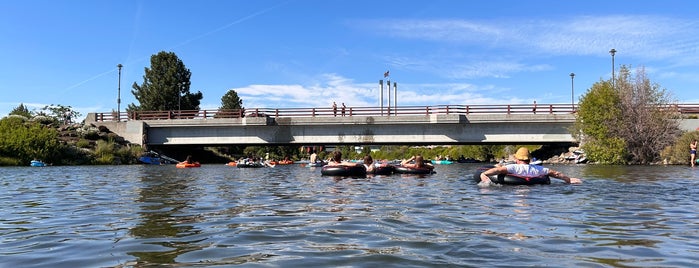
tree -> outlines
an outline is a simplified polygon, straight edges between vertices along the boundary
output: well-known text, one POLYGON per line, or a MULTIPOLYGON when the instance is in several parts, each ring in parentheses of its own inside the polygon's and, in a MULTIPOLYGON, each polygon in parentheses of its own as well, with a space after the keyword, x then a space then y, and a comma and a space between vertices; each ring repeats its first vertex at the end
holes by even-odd
POLYGON ((140 105, 130 104, 128 106, 127 111, 149 110, 154 111, 181 110, 199 110, 200 101, 203 97, 202 92, 190 93, 190 83, 191 74, 190 70, 186 68, 183 62, 176 56, 174 52, 166 52, 162 51, 151 57, 151 68, 145 68, 144 81, 140 86, 135 81, 132 87, 132 92, 140 105))
POLYGON ((53 128, 49 127, 37 122, 29 121, 25 122, 25 120, 18 117, 7 117, 0 120, 0 156, 11 157, 19 160, 19 163, 28 163, 33 159, 40 159, 51 162, 60 161, 60 155, 63 148, 58 139, 58 132, 53 128))
POLYGON ((660 87, 657 83, 652 83, 647 76, 643 67, 636 70, 635 76, 632 76, 629 69, 622 65, 617 83, 617 89, 620 93, 622 114, 626 127, 618 129, 618 134, 625 139, 631 161, 635 163, 648 164, 659 160, 661 151, 677 139, 681 132, 679 128, 678 116, 677 110, 672 108, 676 102, 665 89, 660 87))
POLYGON ((673 102, 665 89, 661 89, 657 84, 651 83, 643 68, 638 69, 634 77, 627 66, 622 66, 614 85, 609 81, 602 81, 595 83, 587 93, 581 97, 576 121, 573 131, 573 135, 578 137, 589 159, 602 163, 615 164, 635 163, 646 164, 659 160, 660 152, 674 140, 680 132, 674 111, 670 108, 673 102))
POLYGON ((71 123, 72 119, 82 116, 80 115, 82 114, 72 109, 71 106, 56 105, 52 104, 46 106, 42 108, 39 114, 55 119, 58 123, 65 124, 71 123))
POLYGON ((19 106, 14 108, 9 114, 10 115, 18 115, 23 116, 27 118, 31 118, 32 117, 32 113, 28 110, 28 108, 21 103, 19 106))
POLYGON ((222 109, 239 109, 243 108, 242 106, 243 102, 239 97, 236 91, 234 90, 229 90, 221 99, 221 107, 219 107, 220 111, 222 109))
POLYGON ((221 99, 221 104, 215 117, 223 117, 240 116, 244 116, 244 109, 242 106, 243 101, 239 97, 235 90, 229 90, 221 99))

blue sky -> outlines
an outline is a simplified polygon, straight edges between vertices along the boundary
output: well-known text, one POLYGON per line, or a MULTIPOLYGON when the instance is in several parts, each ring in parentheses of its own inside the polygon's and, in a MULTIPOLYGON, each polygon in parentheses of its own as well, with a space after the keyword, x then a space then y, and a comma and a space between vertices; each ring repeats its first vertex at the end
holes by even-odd
POLYGON ((699 103, 699 4, 694 1, 475 1, 441 0, 419 1, 312 0, 270 1, 206 0, 198 1, 160 0, 123 1, 45 0, 4 1, 0 16, 0 116, 6 115, 21 103, 34 110, 52 104, 71 106, 84 115, 90 112, 108 112, 117 109, 118 81, 117 64, 123 64, 121 79, 121 110, 136 101, 131 92, 132 83, 143 83, 144 68, 150 67, 150 57, 161 51, 174 52, 192 72, 191 92, 203 92, 202 109, 216 109, 227 90, 236 90, 247 108, 306 107, 328 107, 334 101, 352 106, 379 106, 378 80, 390 69, 391 80, 398 83, 398 105, 494 104, 517 103, 571 103, 571 72, 575 73, 574 88, 576 101, 596 82, 611 77, 611 48, 616 49, 615 66, 628 65, 633 69, 643 66, 652 81, 667 89, 680 103, 699 103))

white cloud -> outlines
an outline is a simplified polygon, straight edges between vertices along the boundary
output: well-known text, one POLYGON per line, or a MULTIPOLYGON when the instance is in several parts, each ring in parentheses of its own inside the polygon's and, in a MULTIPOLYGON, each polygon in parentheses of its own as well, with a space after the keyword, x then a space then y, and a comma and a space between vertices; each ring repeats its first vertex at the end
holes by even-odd
POLYGON ((599 55, 601 51, 607 51, 613 47, 627 55, 642 58, 656 59, 666 57, 679 57, 690 52, 696 52, 699 43, 697 26, 699 21, 656 16, 632 15, 618 16, 580 16, 557 20, 532 20, 510 19, 484 20, 369 20, 352 23, 352 27, 362 27, 365 31, 374 32, 378 35, 409 39, 455 43, 465 46, 480 46, 491 49, 500 48, 514 49, 528 53, 571 55, 599 55), (667 43, 667 39, 674 42, 667 43))
MULTIPOLYGON (((317 79, 303 85, 251 85, 234 89, 243 101, 244 107, 249 108, 274 108, 278 107, 295 108, 330 107, 333 101, 337 102, 338 106, 343 102, 349 107, 379 107, 379 85, 374 83, 356 83, 352 80, 336 74, 320 74, 317 79)), ((506 93, 509 89, 497 88, 490 86, 482 87, 472 84, 465 83, 407 84, 398 83, 398 106, 462 104, 467 105, 501 103, 505 101, 500 97, 502 93, 506 93)), ((530 101, 514 98, 509 98, 508 103, 524 103, 530 101)), ((388 92, 384 90, 384 105, 387 105, 388 97, 388 92)))

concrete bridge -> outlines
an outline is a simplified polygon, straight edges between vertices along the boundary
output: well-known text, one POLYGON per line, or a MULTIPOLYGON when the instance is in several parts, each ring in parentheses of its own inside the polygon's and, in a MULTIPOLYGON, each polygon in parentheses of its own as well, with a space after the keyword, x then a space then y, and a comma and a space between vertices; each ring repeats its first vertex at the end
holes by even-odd
MULTIPOLYGON (((575 121, 574 105, 500 105, 401 107, 391 110, 373 107, 353 107, 344 112, 323 108, 257 109, 245 111, 163 111, 121 115, 105 114, 89 114, 85 122, 104 126, 133 143, 155 146, 184 145, 216 146, 235 145, 361 145, 418 144, 426 145, 467 144, 532 144, 577 143, 569 130, 575 121)), ((682 128, 695 128, 699 125, 696 121, 682 128)))

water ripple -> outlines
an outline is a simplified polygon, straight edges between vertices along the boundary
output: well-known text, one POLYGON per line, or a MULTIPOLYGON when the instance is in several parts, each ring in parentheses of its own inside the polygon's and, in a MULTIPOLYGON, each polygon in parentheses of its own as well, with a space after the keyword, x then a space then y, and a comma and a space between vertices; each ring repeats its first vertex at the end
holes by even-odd
POLYGON ((470 180, 476 165, 438 166, 437 174, 429 176, 379 176, 359 179, 322 177, 319 170, 295 165, 264 169, 240 169, 217 165, 205 165, 201 168, 181 170, 170 166, 107 166, 28 168, 2 168, 0 211, 0 267, 44 267, 241 266, 371 266, 431 267, 454 266, 519 267, 523 266, 598 267, 694 267, 699 265, 699 228, 699 218, 695 205, 699 199, 699 170, 682 167, 636 167, 556 166, 560 171, 584 178, 583 185, 568 185, 558 181, 546 186, 478 187, 470 180))

